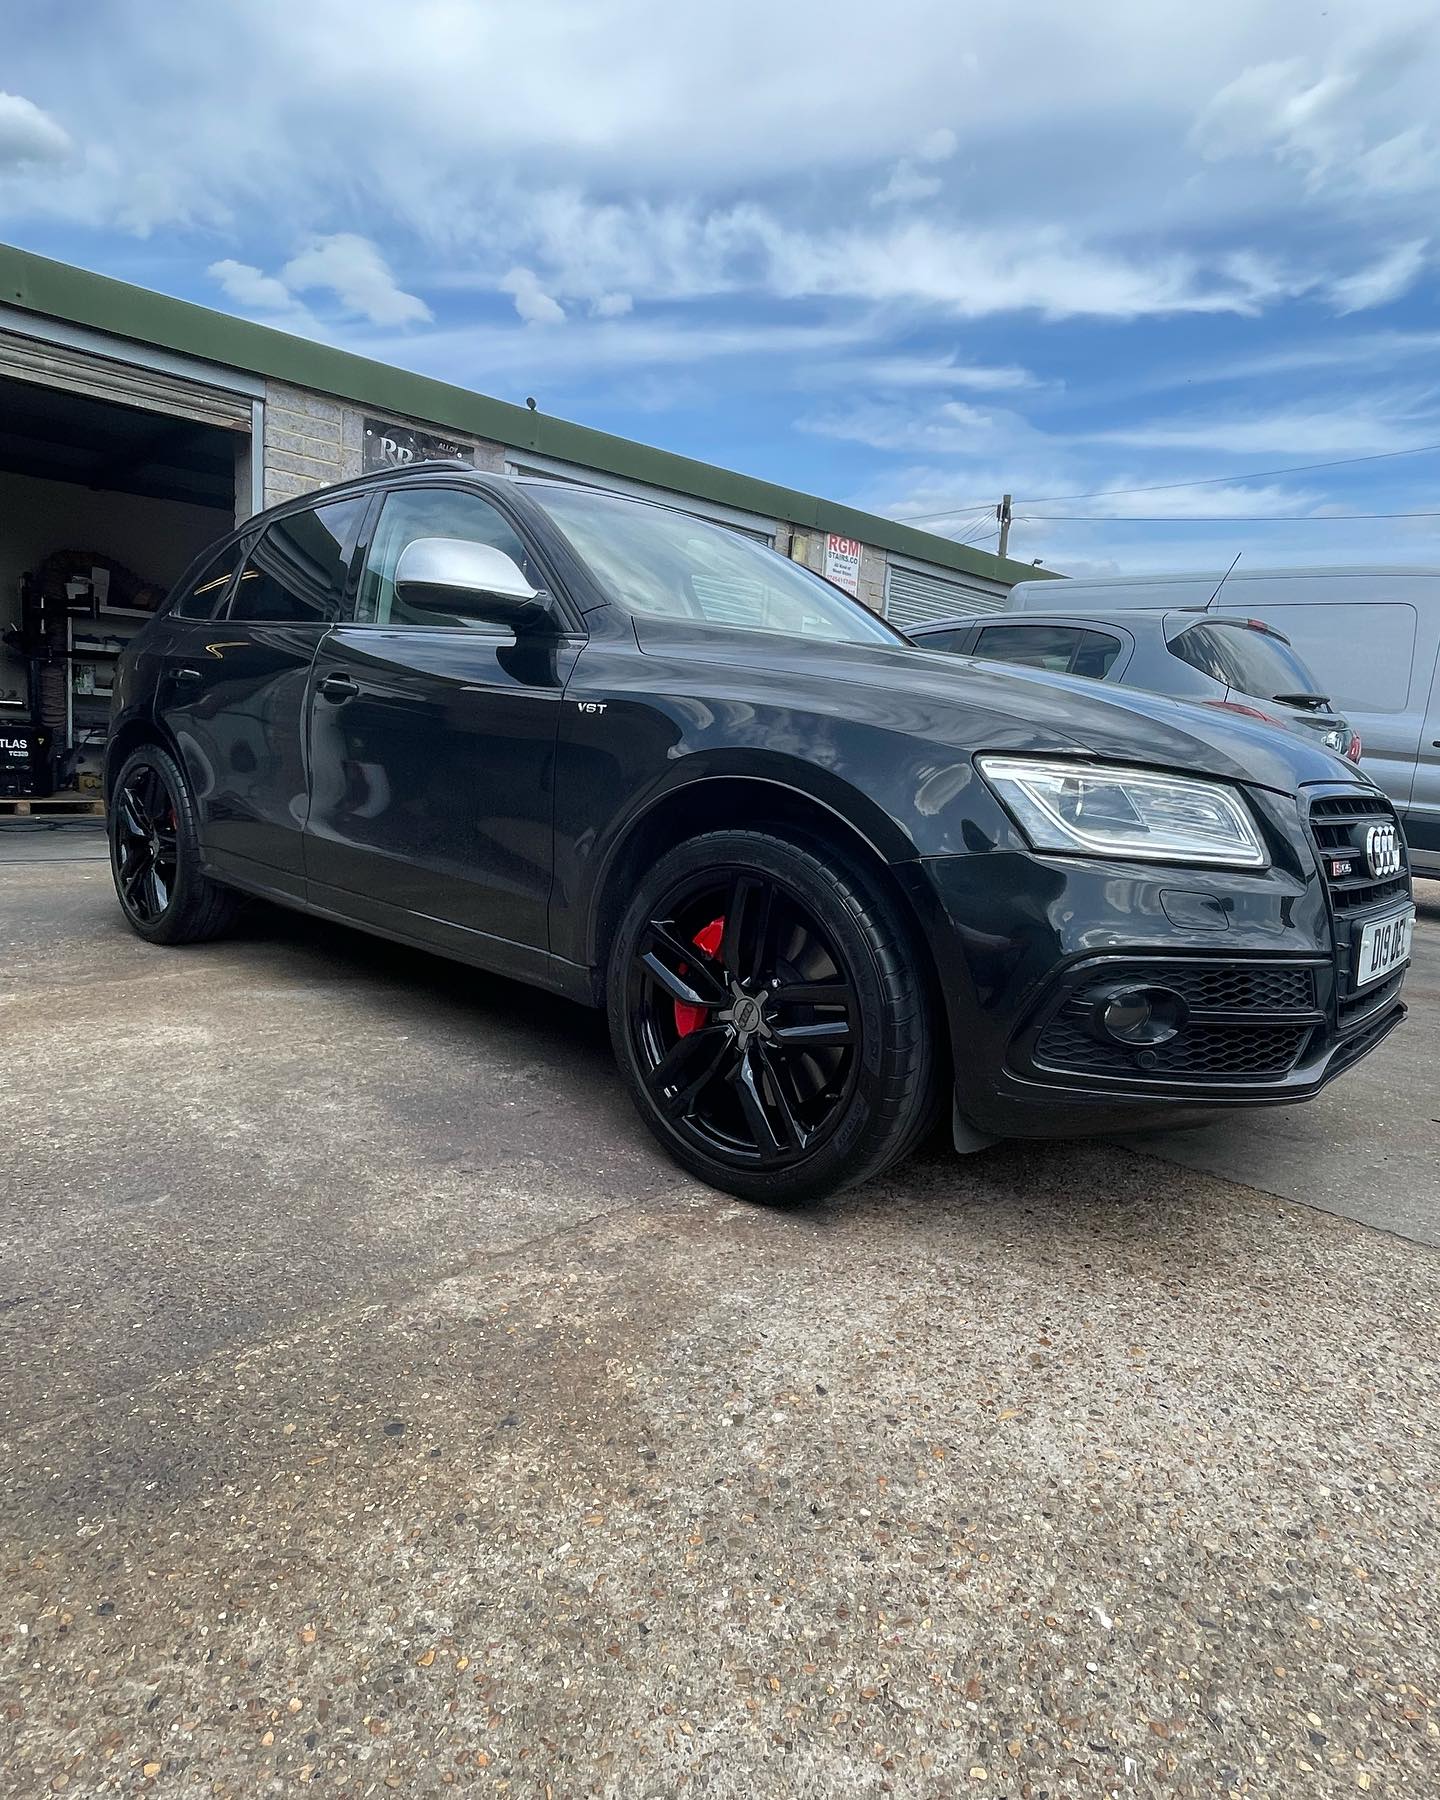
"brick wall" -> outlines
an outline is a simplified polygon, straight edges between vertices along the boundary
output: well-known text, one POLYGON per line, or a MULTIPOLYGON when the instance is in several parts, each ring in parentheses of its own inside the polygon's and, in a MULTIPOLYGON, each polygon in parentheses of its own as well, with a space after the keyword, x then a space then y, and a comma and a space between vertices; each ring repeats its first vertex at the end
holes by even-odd
MULTIPOLYGON (((315 393, 271 381, 266 384, 264 446, 264 503, 267 507, 363 472, 365 411, 315 393)), ((504 469, 505 447, 479 439, 472 444, 474 459, 479 468, 497 471, 504 469)), ((426 421, 385 415, 386 422, 432 432, 435 428, 426 421)))
POLYGON ((342 433, 347 407, 319 395, 268 381, 266 392, 264 432, 264 502, 267 507, 359 472, 358 443, 353 450, 344 443, 342 433))

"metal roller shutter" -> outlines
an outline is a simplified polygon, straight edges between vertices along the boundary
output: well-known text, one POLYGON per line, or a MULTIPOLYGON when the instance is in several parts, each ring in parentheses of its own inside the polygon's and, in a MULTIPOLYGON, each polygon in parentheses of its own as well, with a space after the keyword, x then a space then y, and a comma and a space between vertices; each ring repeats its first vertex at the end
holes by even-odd
POLYGON ((954 616, 1006 609, 1006 590, 997 584, 966 583, 958 579, 949 579, 893 563, 887 567, 885 617, 902 631, 912 626, 954 616))
POLYGON ((0 329, 0 376, 54 389, 61 389, 137 409, 195 421, 247 434, 251 431, 251 400, 247 395, 223 390, 167 372, 134 365, 60 344, 0 329))

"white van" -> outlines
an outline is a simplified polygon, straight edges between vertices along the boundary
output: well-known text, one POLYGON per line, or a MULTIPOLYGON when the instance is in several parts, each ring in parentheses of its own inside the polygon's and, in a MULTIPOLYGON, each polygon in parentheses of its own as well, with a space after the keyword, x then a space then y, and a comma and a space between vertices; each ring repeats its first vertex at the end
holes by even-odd
POLYGON ((1440 876, 1440 569, 1401 567, 1327 567, 1246 571, 1241 564, 1218 589, 1223 572, 1158 576, 1025 581, 1012 588, 1007 605, 1022 610, 1111 611, 1193 607, 1260 620, 1282 631, 1363 740, 1361 765, 1397 805, 1417 872, 1440 876))

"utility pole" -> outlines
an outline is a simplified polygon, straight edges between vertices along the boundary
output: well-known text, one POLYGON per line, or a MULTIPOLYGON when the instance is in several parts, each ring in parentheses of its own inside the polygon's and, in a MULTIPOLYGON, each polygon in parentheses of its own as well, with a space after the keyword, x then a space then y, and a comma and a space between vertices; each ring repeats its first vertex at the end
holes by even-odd
POLYGON ((1007 493, 1002 496, 1002 501, 995 511, 999 526, 999 540, 998 553, 1001 558, 1007 557, 1010 527, 1012 520, 1012 496, 1007 493))

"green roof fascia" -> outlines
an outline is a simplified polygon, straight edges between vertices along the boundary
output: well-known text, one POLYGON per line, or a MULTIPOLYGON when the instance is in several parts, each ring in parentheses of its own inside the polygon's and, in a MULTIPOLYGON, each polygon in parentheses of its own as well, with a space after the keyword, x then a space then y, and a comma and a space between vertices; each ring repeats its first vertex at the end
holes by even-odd
POLYGON ((401 415, 522 450, 818 531, 832 532, 962 573, 1007 583, 1056 573, 984 552, 902 523, 541 413, 48 258, 0 243, 0 301, 35 313, 342 399, 387 414, 401 415))

